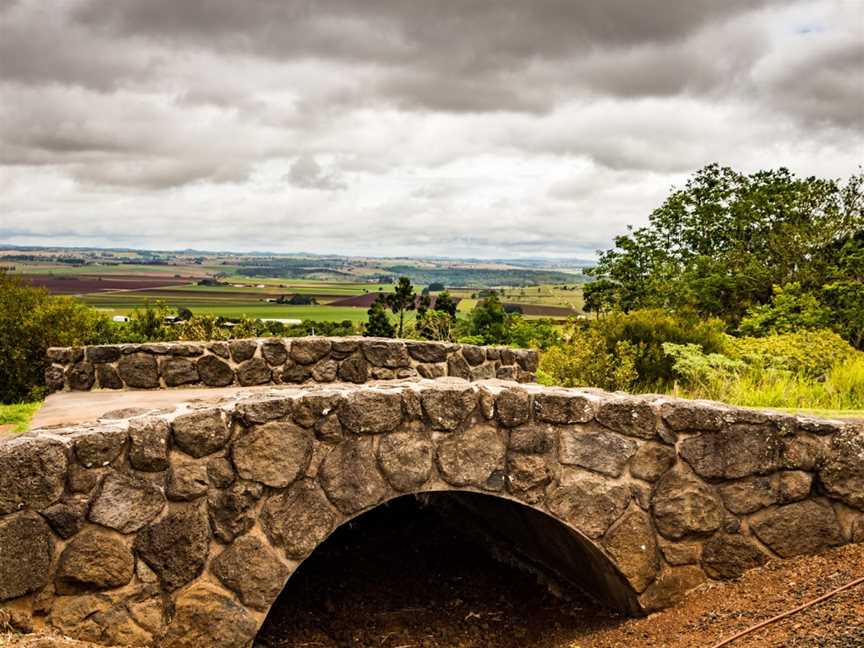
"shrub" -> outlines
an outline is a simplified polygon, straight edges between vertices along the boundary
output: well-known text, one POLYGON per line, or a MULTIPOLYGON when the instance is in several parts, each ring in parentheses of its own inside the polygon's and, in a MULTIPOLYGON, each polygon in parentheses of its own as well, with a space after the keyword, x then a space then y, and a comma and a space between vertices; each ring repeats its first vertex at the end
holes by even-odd
POLYGON ((617 341, 612 350, 608 348, 602 333, 593 327, 584 327, 573 322, 565 333, 563 343, 542 352, 537 377, 539 383, 549 385, 561 385, 566 387, 587 386, 599 387, 610 390, 627 390, 634 386, 638 378, 636 367, 636 354, 634 346, 626 340, 617 341))
POLYGON ((0 273, 0 377, 0 402, 9 403, 38 399, 45 395, 44 372, 47 366, 46 351, 48 347, 109 343, 115 341, 114 331, 108 318, 94 309, 67 297, 51 296, 47 291, 24 284, 20 279, 0 273))
POLYGON ((850 360, 856 353, 855 349, 839 335, 831 330, 804 330, 791 333, 762 337, 726 338, 726 354, 740 359, 749 365, 767 369, 789 371, 813 378, 823 378, 839 362, 850 360))

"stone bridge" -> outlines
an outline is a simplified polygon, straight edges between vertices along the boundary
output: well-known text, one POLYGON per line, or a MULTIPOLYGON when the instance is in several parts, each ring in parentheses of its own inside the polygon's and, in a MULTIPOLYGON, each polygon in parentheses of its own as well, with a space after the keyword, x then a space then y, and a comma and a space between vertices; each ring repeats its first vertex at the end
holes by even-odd
MULTIPOLYGON (((19 627, 50 627, 66 635, 108 644, 173 646, 248 646, 292 572, 340 525, 397 497, 449 492, 450 509, 535 573, 581 589, 604 604, 637 615, 673 604, 687 591, 707 581, 734 578, 768 560, 818 552, 840 544, 864 541, 864 429, 842 422, 734 408, 715 403, 545 387, 470 374, 473 367, 489 373, 511 366, 513 378, 529 379, 536 366, 535 354, 451 345, 318 338, 298 341, 249 340, 245 360, 213 352, 206 344, 50 350, 57 387, 90 389, 113 369, 128 387, 132 373, 117 366, 132 355, 135 367, 157 367, 153 387, 170 385, 168 365, 182 357, 205 383, 201 359, 218 356, 239 384, 242 363, 261 358, 261 383, 281 382, 288 366, 308 383, 222 387, 206 399, 190 390, 117 391, 90 413, 0 443, 0 614, 19 627), (346 377, 342 369, 351 357, 357 364, 394 370, 375 383, 319 382, 346 377), (464 377, 417 378, 418 365, 463 366, 464 377), (396 380, 395 367, 369 361, 364 345, 397 358, 408 379, 396 380), (332 360, 337 368, 315 378, 311 368, 332 360), (275 341, 285 350, 269 359, 275 341), (168 391, 174 400, 153 402, 168 391)), ((60 411, 65 398, 106 394, 55 394, 60 411)))

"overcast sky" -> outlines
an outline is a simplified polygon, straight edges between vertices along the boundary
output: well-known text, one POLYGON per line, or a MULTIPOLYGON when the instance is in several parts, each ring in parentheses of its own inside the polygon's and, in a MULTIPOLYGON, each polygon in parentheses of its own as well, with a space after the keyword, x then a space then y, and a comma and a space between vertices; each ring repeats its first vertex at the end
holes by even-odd
POLYGON ((864 160, 864 0, 158 0, 0 0, 0 242, 12 243, 355 253, 372 255, 589 256, 629 224, 641 225, 665 195, 701 166, 716 161, 745 171, 786 166, 800 174, 848 178, 864 160))

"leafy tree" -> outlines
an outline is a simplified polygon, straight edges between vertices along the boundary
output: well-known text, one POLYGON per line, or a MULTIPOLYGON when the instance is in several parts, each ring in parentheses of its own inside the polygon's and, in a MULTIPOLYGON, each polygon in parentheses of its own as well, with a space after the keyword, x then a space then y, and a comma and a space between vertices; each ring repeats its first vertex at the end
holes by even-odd
POLYGON ((440 292, 445 291, 445 287, 444 283, 440 282, 431 282, 427 288, 429 292, 440 292))
POLYGON ((619 300, 619 285, 609 279, 601 278, 585 285, 583 289, 583 310, 586 312, 595 312, 600 318, 605 313, 613 310, 617 307, 619 300))
POLYGON ((421 318, 425 316, 431 305, 431 300, 429 296, 428 292, 422 293, 420 297, 417 301, 417 317, 421 318))
POLYGON ((404 316, 406 311, 414 310, 416 306, 416 294, 409 278, 407 277, 400 277, 394 291, 386 296, 386 302, 394 314, 398 315, 399 319, 397 337, 402 337, 404 328, 404 316))
POLYGON ((445 291, 437 295, 434 306, 434 310, 448 314, 450 317, 455 318, 457 310, 457 302, 451 296, 449 292, 445 291))
POLYGON ((832 316, 831 327, 850 341, 852 345, 859 349, 864 349, 864 237, 863 231, 839 245, 833 262, 829 265, 827 282, 823 284, 820 297, 822 301, 828 308, 832 316))
POLYGON ((125 340, 132 342, 143 342, 164 341, 174 339, 178 333, 165 323, 165 318, 172 314, 172 310, 162 301, 158 299, 154 304, 147 300, 142 308, 133 310, 126 325, 125 340))
POLYGON ((816 294, 802 291, 800 283, 795 282, 782 287, 774 286, 771 303, 753 306, 749 309, 737 329, 743 336, 761 336, 793 332, 797 330, 827 328, 832 318, 830 310, 820 302, 816 294))
POLYGON ((395 330, 388 317, 385 306, 387 305, 386 298, 379 297, 370 307, 367 312, 368 316, 368 320, 363 335, 373 337, 387 337, 392 338, 395 334, 395 330))
MULTIPOLYGON (((651 215, 649 225, 615 238, 615 247, 601 253, 597 266, 589 270, 588 275, 611 282, 593 290, 614 295, 614 302, 625 312, 640 308, 691 308, 701 315, 722 317, 732 328, 738 324, 749 308, 771 301, 773 286, 799 283, 805 292, 820 291, 830 277, 837 241, 844 241, 864 230, 862 175, 852 176, 845 185, 833 180, 799 178, 785 168, 745 175, 713 163, 697 172, 682 189, 674 191, 651 215)), ((590 306, 600 306, 594 299, 590 306)))
POLYGON ((110 343, 116 341, 111 321, 96 310, 68 297, 50 295, 46 290, 29 286, 16 277, 0 272, 0 382, 0 402, 10 403, 41 398, 44 394, 44 372, 47 367, 46 353, 47 347, 110 343))
POLYGON ((416 332, 424 339, 444 341, 448 341, 452 340, 453 319, 449 314, 435 310, 430 310, 420 315, 418 309, 418 316, 415 323, 416 332))
POLYGON ((189 308, 185 307, 179 307, 177 310, 177 316, 179 320, 183 321, 187 321, 193 317, 193 313, 189 308))
POLYGON ((508 316, 505 312, 497 294, 493 291, 490 295, 481 300, 468 315, 460 332, 460 338, 464 336, 475 336, 480 338, 484 344, 504 344, 508 342, 507 328, 508 316))

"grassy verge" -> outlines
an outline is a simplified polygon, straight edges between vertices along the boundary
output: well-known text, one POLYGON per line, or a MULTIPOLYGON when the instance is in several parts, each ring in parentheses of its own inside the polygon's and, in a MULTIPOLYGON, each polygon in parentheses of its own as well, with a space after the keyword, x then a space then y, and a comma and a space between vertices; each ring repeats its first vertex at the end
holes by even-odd
POLYGON ((10 424, 15 426, 12 431, 14 433, 22 433, 26 431, 30 421, 41 406, 43 402, 39 401, 37 402, 6 405, 0 404, 0 426, 10 424))

